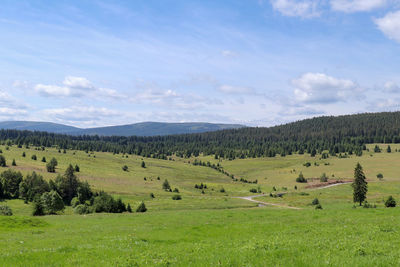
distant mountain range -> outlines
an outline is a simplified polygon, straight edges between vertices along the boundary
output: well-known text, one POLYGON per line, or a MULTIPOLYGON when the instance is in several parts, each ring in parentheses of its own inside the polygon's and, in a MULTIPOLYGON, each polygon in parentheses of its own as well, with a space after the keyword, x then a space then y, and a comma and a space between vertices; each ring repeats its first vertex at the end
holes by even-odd
POLYGON ((246 127, 238 124, 225 124, 203 123, 173 123, 151 122, 145 122, 125 125, 104 127, 88 128, 85 129, 66 125, 48 122, 18 121, 6 121, 4 122, 0 122, 0 129, 14 129, 18 130, 41 131, 63 134, 76 135, 89 135, 112 136, 150 136, 165 135, 182 134, 199 133, 215 131, 227 129, 234 129, 246 127))

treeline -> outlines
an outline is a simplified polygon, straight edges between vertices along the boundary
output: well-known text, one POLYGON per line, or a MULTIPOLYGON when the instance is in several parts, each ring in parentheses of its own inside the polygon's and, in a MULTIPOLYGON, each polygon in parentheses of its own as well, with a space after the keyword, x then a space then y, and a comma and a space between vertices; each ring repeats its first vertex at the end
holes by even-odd
POLYGON ((332 155, 343 153, 361 155, 366 143, 400 143, 400 112, 386 112, 384 113, 370 113, 332 117, 320 117, 268 128, 247 128, 224 130, 206 133, 148 137, 140 137, 136 136, 126 137, 114 136, 110 137, 100 136, 72 136, 42 132, 36 132, 12 130, 0 130, 0 140, 4 143, 15 144, 19 146, 57 147, 61 149, 70 149, 88 151, 97 151, 133 154, 162 159, 167 159, 174 154, 181 157, 197 156, 201 153, 228 159, 266 156, 271 157, 278 155, 285 156, 294 153, 308 153, 312 155, 327 150, 332 155))

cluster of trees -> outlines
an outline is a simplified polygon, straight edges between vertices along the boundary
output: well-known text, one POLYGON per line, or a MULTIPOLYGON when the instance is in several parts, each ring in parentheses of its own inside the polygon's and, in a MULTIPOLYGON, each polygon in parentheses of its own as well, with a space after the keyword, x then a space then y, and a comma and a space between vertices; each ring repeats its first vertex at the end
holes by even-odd
POLYGON ((126 205, 119 199, 115 200, 112 196, 104 192, 93 192, 88 182, 81 182, 75 174, 76 170, 72 165, 69 165, 64 174, 57 176, 55 180, 46 181, 42 176, 34 172, 23 177, 23 175, 19 172, 9 169, 0 174, 0 199, 14 199, 18 198, 23 199, 25 203, 32 202, 34 203, 33 215, 55 214, 64 210, 65 206, 72 205, 77 213, 102 212, 121 213, 119 212, 131 211, 131 207, 126 205))
POLYGON ((173 154, 182 157, 198 156, 201 152, 205 155, 213 155, 217 158, 229 159, 266 156, 273 157, 277 155, 285 156, 294 153, 308 153, 312 155, 320 154, 327 150, 332 155, 343 153, 361 155, 366 148, 365 144, 374 143, 400 143, 400 112, 387 112, 385 113, 370 113, 333 117, 320 117, 268 128, 242 128, 195 134, 187 134, 166 136, 144 137, 133 136, 129 137, 107 136, 72 136, 42 132, 36 132, 12 130, 0 130, 0 140, 12 144, 42 147, 49 147, 56 146, 62 149, 71 149, 87 151, 97 151, 133 154, 155 158, 166 159, 173 154))

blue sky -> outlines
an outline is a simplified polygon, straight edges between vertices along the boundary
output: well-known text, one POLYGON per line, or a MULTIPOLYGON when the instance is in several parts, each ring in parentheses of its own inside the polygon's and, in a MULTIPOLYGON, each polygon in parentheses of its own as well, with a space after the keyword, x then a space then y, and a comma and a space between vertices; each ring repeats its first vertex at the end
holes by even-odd
POLYGON ((158 1, 10 1, 4 0, 0 9, 0 120, 26 120, 49 121, 84 127, 125 124, 143 121, 165 121, 169 122, 198 121, 245 124, 255 126, 268 126, 315 116, 398 110, 400 99, 400 0, 286 0, 172 1, 168 0, 158 1))

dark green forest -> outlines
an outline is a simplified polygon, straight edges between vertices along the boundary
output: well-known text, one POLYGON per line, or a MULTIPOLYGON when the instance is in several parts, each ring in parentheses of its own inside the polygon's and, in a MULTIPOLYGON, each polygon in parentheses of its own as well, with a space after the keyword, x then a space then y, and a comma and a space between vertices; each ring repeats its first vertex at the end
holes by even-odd
POLYGON ((197 156, 201 153, 229 159, 266 156, 273 157, 277 155, 284 156, 294 153, 316 155, 328 150, 331 155, 342 153, 361 155, 365 148, 365 144, 376 143, 400 143, 400 112, 385 112, 381 113, 368 113, 352 115, 319 117, 267 128, 263 127, 251 127, 225 130, 195 134, 189 134, 146 137, 133 136, 129 137, 115 136, 110 137, 93 135, 73 136, 41 132, 10 130, 0 130, 0 141, 9 144, 14 144, 20 146, 57 147, 61 149, 67 149, 88 151, 97 151, 132 154, 163 159, 167 159, 174 154, 181 157, 197 156))

